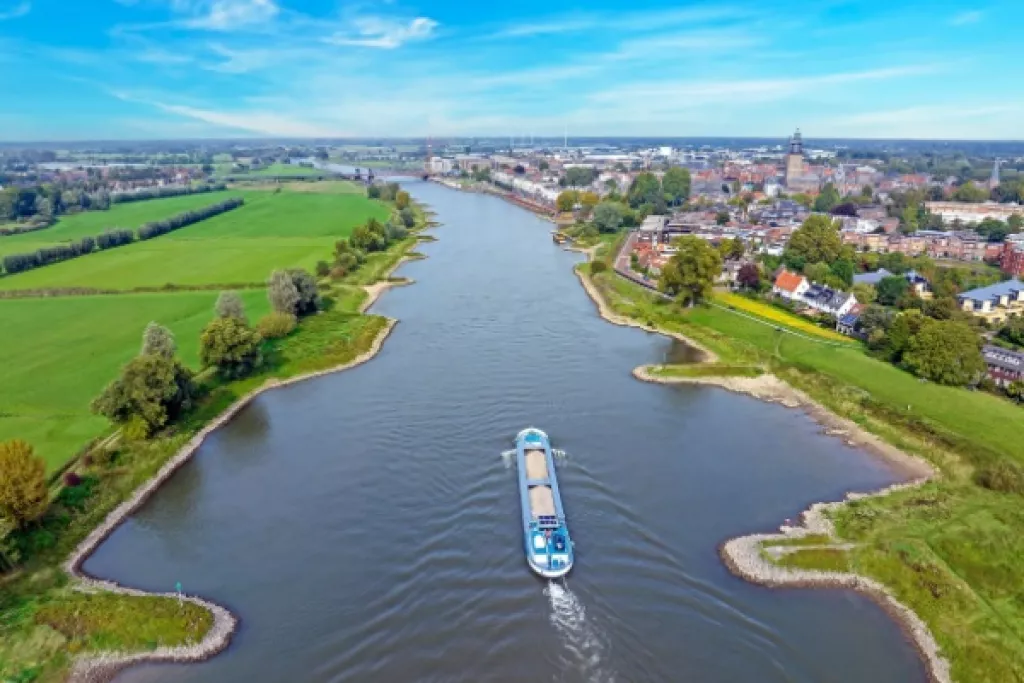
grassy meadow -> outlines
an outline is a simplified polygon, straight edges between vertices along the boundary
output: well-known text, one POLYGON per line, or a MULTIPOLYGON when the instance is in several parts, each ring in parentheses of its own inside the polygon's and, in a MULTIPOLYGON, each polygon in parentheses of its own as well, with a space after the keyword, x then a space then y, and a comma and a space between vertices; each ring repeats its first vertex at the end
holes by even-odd
POLYGON ((122 228, 135 229, 147 222, 162 219, 189 210, 208 206, 232 197, 245 196, 242 192, 228 190, 133 202, 112 205, 111 209, 104 211, 87 211, 60 218, 55 224, 45 229, 16 235, 0 236, 0 258, 7 254, 32 252, 42 247, 76 240, 86 236, 94 236, 110 228, 122 228))
POLYGON ((854 344, 853 340, 833 330, 823 328, 804 318, 780 309, 761 301, 756 301, 740 295, 729 292, 716 292, 714 297, 716 302, 754 316, 774 325, 781 325, 801 333, 822 338, 831 341, 849 344, 854 344))
MULTIPOLYGON (((138 352, 144 327, 153 320, 173 331, 182 360, 194 369, 199 369, 198 343, 201 330, 212 318, 217 291, 187 291, 171 293, 35 298, 0 300, 0 319, 20 333, 0 335, 0 356, 10 360, 0 367, 0 441, 18 437, 32 442, 52 470, 57 468, 87 442, 107 430, 106 419, 90 414, 89 402, 118 374, 119 368, 138 352)), ((240 291, 252 322, 270 310, 264 289, 240 291)))
POLYGON ((310 269, 320 260, 329 259, 335 239, 349 235, 354 228, 371 217, 384 221, 391 213, 387 206, 348 192, 321 193, 283 189, 279 191, 248 191, 245 206, 157 238, 0 278, 0 290, 26 290, 83 288, 101 290, 130 290, 140 288, 222 286, 234 286, 263 283, 272 269, 279 267, 302 267, 310 269))

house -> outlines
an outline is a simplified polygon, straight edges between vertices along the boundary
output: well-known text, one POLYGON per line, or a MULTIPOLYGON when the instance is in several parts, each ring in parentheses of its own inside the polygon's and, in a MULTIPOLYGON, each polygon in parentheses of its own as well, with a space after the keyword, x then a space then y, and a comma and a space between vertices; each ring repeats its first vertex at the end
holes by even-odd
POLYGON ((860 316, 866 308, 863 304, 857 303, 844 314, 837 317, 836 329, 839 333, 856 338, 864 338, 865 336, 860 325, 860 316))
POLYGON ((1013 382, 1024 380, 1024 353, 986 344, 983 348, 983 356, 987 366, 987 374, 997 386, 1005 386, 1013 382))
POLYGON ((810 288, 810 284, 804 276, 783 269, 776 278, 772 290, 775 295, 780 296, 784 299, 794 301, 802 301, 804 293, 810 288))
POLYGON ((802 296, 801 300, 811 308, 838 318, 849 312, 857 303, 856 299, 852 294, 833 289, 824 285, 813 283, 802 296))
POLYGON ((872 272, 857 274, 853 275, 853 280, 854 284, 868 284, 874 286, 878 284, 884 278, 892 276, 892 273, 881 267, 879 270, 872 272))
POLYGON ((1024 283, 1015 278, 1006 281, 961 293, 958 298, 961 309, 983 319, 987 322, 1004 322, 1008 316, 1024 314, 1024 283))
MULTIPOLYGON (((908 282, 912 291, 919 297, 925 299, 930 298, 932 294, 930 284, 927 279, 913 270, 906 272, 903 276, 908 282)), ((894 276, 894 274, 881 267, 879 270, 867 273, 855 274, 853 278, 854 284, 862 283, 877 286, 883 279, 894 276)))

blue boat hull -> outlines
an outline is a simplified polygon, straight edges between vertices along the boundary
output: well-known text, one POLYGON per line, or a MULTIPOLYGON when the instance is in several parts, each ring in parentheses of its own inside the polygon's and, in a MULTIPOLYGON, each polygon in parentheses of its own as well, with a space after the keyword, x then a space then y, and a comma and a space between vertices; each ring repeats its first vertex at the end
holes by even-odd
POLYGON ((543 431, 533 428, 521 430, 516 439, 516 453, 524 538, 524 549, 528 565, 537 575, 552 579, 564 576, 571 570, 574 560, 573 544, 567 526, 556 475, 553 456, 548 437, 543 431))

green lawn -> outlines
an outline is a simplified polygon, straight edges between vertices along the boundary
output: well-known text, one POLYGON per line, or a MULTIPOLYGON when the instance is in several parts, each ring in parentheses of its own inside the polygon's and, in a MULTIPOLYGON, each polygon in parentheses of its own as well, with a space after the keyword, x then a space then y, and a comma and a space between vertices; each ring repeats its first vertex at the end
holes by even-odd
POLYGON ((391 209, 383 204, 355 194, 337 193, 285 192, 254 191, 247 193, 245 206, 152 240, 104 251, 0 279, 0 290, 32 290, 48 288, 84 288, 104 290, 126 290, 174 285, 189 287, 213 285, 240 285, 264 282, 274 268, 285 267, 313 268, 318 260, 329 259, 335 240, 345 236, 371 216, 386 221, 391 209))
POLYGON ((686 311, 610 273, 603 273, 594 278, 602 290, 613 294, 617 310, 645 321, 649 320, 692 337, 717 351, 724 362, 752 362, 774 358, 794 367, 820 373, 864 392, 866 398, 907 420, 917 420, 941 433, 963 437, 989 451, 1013 457, 1024 463, 1024 413, 1019 406, 989 394, 924 382, 891 364, 872 358, 859 348, 849 348, 817 343, 790 335, 718 308, 700 307, 686 311))
MULTIPOLYGON (((198 368, 198 339, 200 331, 211 318, 218 291, 0 300, 0 319, 19 333, 0 335, 0 356, 7 360, 0 368, 0 441, 16 437, 31 441, 53 469, 107 427, 107 420, 91 415, 88 404, 139 349, 143 329, 152 320, 167 326, 174 332, 182 359, 193 367, 198 368)), ((270 310, 263 290, 247 290, 241 293, 252 322, 270 310)))
POLYGON ((0 236, 0 257, 8 254, 32 252, 41 247, 76 240, 86 236, 95 236, 109 228, 125 228, 134 229, 147 222, 162 219, 184 211, 210 205, 231 197, 243 196, 242 192, 228 190, 219 192, 213 192, 116 204, 108 211, 87 211, 62 218, 52 226, 43 230, 18 235, 0 236))

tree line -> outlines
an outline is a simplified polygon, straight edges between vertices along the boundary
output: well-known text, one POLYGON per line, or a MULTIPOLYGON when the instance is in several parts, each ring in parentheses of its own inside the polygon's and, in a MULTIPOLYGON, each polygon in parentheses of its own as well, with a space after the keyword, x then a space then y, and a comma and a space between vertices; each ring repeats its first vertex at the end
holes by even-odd
POLYGON ((227 190, 227 185, 223 183, 211 183, 210 184, 179 186, 149 187, 127 192, 114 193, 110 195, 111 203, 116 204, 187 195, 213 192, 227 190))
POLYGON ((49 221, 57 216, 88 210, 107 210, 114 204, 225 190, 225 184, 206 184, 193 186, 145 188, 137 191, 111 194, 106 187, 98 183, 90 183, 75 187, 69 187, 56 184, 46 184, 24 187, 11 186, 0 191, 0 221, 22 221, 26 220, 49 221))
MULTIPOLYGON (((87 236, 69 243, 43 247, 33 252, 7 255, 2 259, 3 271, 11 275, 47 265, 68 260, 91 253, 96 250, 106 250, 132 243, 136 238, 136 233, 129 229, 107 229, 95 237, 87 236)), ((244 205, 244 198, 231 198, 200 209, 185 211, 163 220, 147 223, 138 229, 137 238, 141 240, 147 240, 207 219, 244 205)))

